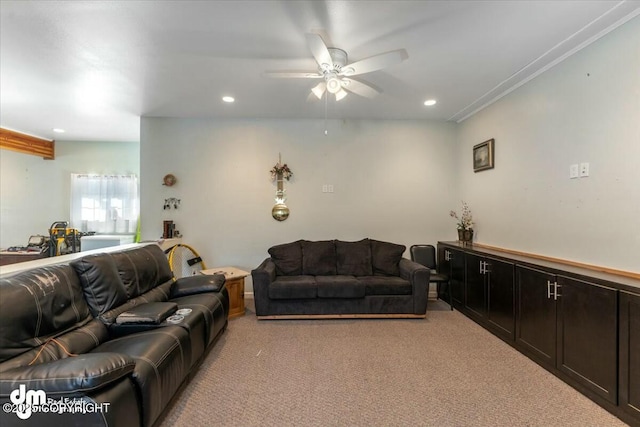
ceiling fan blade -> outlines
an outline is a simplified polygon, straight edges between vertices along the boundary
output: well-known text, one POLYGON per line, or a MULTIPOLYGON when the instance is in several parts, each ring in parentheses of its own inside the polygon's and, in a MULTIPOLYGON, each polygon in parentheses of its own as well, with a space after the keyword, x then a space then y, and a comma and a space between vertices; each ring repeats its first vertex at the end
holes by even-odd
POLYGON ((264 75, 268 77, 275 78, 322 78, 322 75, 314 72, 294 71, 273 71, 271 72, 264 72, 264 75))
POLYGON ((403 49, 399 49, 367 58, 347 65, 342 68, 340 75, 349 76, 363 74, 378 70, 386 67, 400 63, 408 58, 408 53, 403 49))
POLYGON ((351 92, 364 97, 369 98, 373 98, 377 96, 381 91, 375 88, 370 85, 357 80, 344 78, 342 81, 344 89, 351 92))
POLYGON ((307 33, 306 35, 307 43, 311 52, 318 64, 322 67, 323 64, 327 64, 329 68, 333 68, 333 62, 331 58, 330 54, 326 45, 322 39, 318 34, 307 33))

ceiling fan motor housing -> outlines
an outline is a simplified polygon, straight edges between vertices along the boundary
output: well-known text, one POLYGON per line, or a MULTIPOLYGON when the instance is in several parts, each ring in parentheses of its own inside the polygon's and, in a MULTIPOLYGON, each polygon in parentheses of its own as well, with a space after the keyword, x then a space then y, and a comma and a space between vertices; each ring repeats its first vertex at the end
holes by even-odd
POLYGON ((347 64, 347 54, 344 50, 337 48, 327 48, 331 57, 334 66, 333 69, 337 72, 339 72, 343 66, 347 64))

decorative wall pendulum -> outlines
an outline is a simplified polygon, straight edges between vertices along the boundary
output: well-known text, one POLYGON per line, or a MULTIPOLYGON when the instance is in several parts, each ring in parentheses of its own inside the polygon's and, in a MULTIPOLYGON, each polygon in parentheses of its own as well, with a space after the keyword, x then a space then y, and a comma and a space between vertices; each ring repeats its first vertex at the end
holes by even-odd
POLYGON ((282 163, 280 153, 279 156, 279 162, 270 170, 272 178, 277 184, 275 199, 276 204, 272 207, 272 217, 278 221, 284 221, 289 217, 290 211, 285 203, 286 199, 286 191, 284 187, 284 180, 289 181, 293 174, 288 165, 282 163))

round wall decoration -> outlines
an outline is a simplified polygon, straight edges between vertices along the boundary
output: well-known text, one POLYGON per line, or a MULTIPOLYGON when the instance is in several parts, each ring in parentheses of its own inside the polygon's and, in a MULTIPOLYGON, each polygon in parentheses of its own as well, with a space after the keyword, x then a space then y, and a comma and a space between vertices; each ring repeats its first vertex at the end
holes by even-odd
POLYGON ((172 186, 177 182, 177 178, 172 174, 168 174, 163 177, 163 185, 168 186, 172 186))

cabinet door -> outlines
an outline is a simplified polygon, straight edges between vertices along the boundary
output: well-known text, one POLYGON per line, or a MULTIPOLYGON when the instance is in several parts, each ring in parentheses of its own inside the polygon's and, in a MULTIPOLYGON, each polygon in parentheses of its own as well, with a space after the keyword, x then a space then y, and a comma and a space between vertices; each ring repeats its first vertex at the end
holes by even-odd
MULTIPOLYGON (((438 245, 437 250, 437 272, 446 276, 451 277, 451 263, 450 259, 451 251, 447 246, 438 245)), ((445 286, 440 286, 440 293, 438 294, 438 298, 443 300, 449 302, 449 289, 445 286)))
POLYGON ((635 416, 640 420, 640 294, 635 294, 624 292, 620 292, 619 326, 619 405, 627 412, 635 416))
POLYGON ((476 255, 467 253, 465 254, 466 260, 465 302, 464 306, 472 317, 481 318, 486 317, 486 286, 484 270, 484 258, 476 255))
POLYGON ((522 266, 516 266, 516 342, 520 349, 532 358, 551 369, 555 367, 556 349, 556 302, 553 297, 549 298, 548 289, 548 283, 555 282, 555 276, 545 272, 522 266))
POLYGON ((464 252, 453 249, 449 249, 450 274, 449 278, 452 291, 452 296, 454 304, 457 308, 462 308, 464 305, 465 295, 464 297, 465 288, 464 290, 465 274, 465 259, 464 252))
POLYGON ((613 403, 617 403, 617 291, 614 289, 574 279, 558 276, 557 281, 559 287, 557 302, 558 306, 557 355, 556 367, 561 371, 595 393, 613 403))
POLYGON ((487 319, 492 330, 504 338, 511 340, 515 340, 515 304, 514 281, 514 264, 489 258, 485 258, 486 266, 487 288, 488 293, 487 297, 488 301, 487 308, 487 319))

